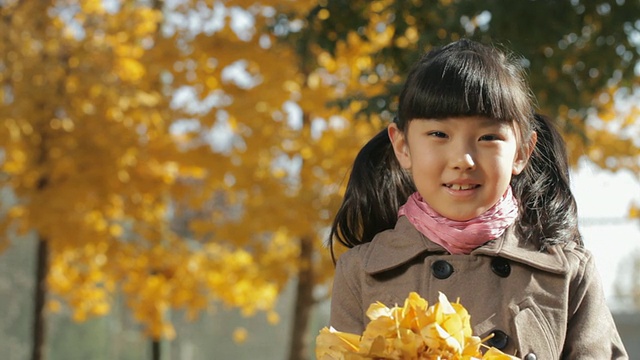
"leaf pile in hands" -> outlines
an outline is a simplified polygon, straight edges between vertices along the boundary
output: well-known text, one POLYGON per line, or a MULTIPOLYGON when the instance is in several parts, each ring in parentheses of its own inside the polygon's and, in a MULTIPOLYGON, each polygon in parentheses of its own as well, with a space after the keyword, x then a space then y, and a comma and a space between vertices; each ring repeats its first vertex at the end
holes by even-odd
POLYGON ((411 360, 434 359, 446 360, 489 359, 494 360, 517 359, 491 347, 484 355, 481 350, 482 340, 477 336, 473 336, 470 321, 470 315, 460 303, 450 303, 445 295, 440 293, 439 302, 431 306, 415 292, 411 292, 402 307, 389 308, 380 302, 372 304, 367 311, 370 321, 362 335, 341 332, 326 327, 321 330, 316 340, 316 356, 318 360, 356 360, 360 359, 399 360, 411 360))

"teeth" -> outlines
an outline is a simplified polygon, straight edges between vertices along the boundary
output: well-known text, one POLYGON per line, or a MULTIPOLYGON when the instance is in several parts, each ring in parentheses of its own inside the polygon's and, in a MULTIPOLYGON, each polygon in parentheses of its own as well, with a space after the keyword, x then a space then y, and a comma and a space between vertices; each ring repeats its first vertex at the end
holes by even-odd
POLYGON ((467 185, 451 184, 449 187, 454 190, 468 190, 476 187, 474 186, 476 185, 467 185))

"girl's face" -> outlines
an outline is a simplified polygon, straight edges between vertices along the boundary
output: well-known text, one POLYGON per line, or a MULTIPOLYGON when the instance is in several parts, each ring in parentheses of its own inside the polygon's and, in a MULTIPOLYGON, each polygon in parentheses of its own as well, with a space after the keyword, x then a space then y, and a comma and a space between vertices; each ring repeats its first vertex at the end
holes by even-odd
POLYGON ((512 125, 481 117, 462 117, 441 119, 417 119, 409 122, 406 134, 399 130, 396 124, 391 124, 388 129, 396 156, 402 167, 410 171, 416 188, 425 201, 441 215, 452 220, 465 221, 478 216, 493 206, 503 195, 509 186, 512 175, 519 174, 526 164, 530 151, 519 151, 517 138, 512 125))

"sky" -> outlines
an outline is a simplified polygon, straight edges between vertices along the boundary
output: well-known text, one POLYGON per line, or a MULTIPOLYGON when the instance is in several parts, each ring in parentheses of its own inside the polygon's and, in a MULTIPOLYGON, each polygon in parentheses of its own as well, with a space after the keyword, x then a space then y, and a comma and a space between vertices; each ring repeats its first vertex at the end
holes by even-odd
POLYGON ((579 224, 586 247, 593 253, 596 260, 596 264, 603 282, 607 302, 612 309, 621 309, 622 305, 615 295, 614 288, 617 278, 629 279, 624 267, 629 265, 629 260, 634 254, 640 257, 640 219, 628 219, 628 213, 632 200, 640 206, 640 177, 634 175, 628 171, 620 171, 616 173, 602 170, 584 160, 572 173, 571 178, 573 191, 578 204, 579 224))

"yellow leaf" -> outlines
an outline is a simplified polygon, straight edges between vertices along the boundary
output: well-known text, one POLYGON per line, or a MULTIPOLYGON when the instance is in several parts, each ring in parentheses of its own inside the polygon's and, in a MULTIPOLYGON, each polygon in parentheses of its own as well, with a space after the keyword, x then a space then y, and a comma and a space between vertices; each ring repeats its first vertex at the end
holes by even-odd
POLYGON ((55 300, 51 300, 47 302, 47 310, 52 313, 58 313, 61 311, 62 307, 59 301, 55 300))
POLYGON ((270 311, 267 315, 267 320, 269 324, 274 325, 278 324, 280 322, 280 318, 278 313, 274 311, 270 311))
POLYGON ((246 329, 241 327, 234 329, 233 335, 233 339, 235 343, 240 344, 244 343, 247 339, 248 337, 248 333, 246 329))
POLYGON ((139 80, 145 75, 145 71, 144 67, 138 60, 131 58, 119 58, 116 69, 117 73, 121 80, 130 82, 134 82, 139 80))
MULTIPOLYGON (((413 291, 404 302, 404 306, 389 308, 379 302, 371 304, 366 314, 370 319, 362 335, 339 332, 332 328, 323 328, 316 340, 316 355, 318 359, 409 359, 436 358, 459 359, 484 358, 480 349, 482 344, 480 338, 472 335, 468 311, 458 303, 451 304, 444 294, 440 294, 438 303, 429 307, 427 301, 413 291)), ((491 349, 488 353, 491 359, 515 359, 495 349, 491 349)))
POLYGON ((632 219, 640 219, 640 206, 636 204, 632 204, 629 209, 628 217, 632 219))

